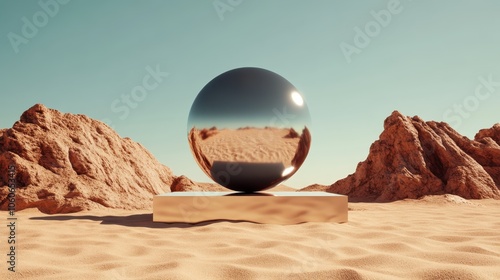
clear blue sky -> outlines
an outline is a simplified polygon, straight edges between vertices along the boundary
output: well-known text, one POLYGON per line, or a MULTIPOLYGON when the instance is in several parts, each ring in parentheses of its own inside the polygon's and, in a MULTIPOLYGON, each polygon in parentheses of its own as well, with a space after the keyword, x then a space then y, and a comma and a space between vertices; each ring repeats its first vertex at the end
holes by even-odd
POLYGON ((304 187, 313 183, 330 184, 354 171, 357 163, 365 159, 370 145, 382 133, 384 119, 395 109, 406 115, 418 115, 427 120, 448 121, 462 134, 472 138, 478 129, 489 127, 500 120, 500 1, 389 1, 326 1, 219 0, 180 1, 73 0, 65 4, 49 0, 33 1, 1 0, 0 5, 0 68, 1 84, 0 128, 11 127, 24 110, 37 103, 66 112, 85 114, 93 118, 108 121, 122 137, 129 137, 142 144, 178 175, 184 174, 196 180, 209 181, 192 158, 186 139, 186 123, 191 104, 202 87, 214 77, 233 68, 249 66, 264 68, 275 72, 286 78, 302 92, 308 103, 312 119, 312 149, 302 168, 286 184, 295 187, 304 187), (139 101, 122 101, 122 96, 131 98, 133 92, 139 101), (150 72, 157 72, 156 77, 148 78, 150 72))

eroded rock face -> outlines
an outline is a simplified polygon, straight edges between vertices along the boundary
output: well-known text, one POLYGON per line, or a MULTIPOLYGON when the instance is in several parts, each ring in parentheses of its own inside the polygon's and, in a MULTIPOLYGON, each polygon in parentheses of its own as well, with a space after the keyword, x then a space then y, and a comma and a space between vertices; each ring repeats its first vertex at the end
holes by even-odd
POLYGON ((219 191, 224 192, 231 191, 217 184, 211 183, 197 183, 182 175, 183 176, 176 177, 173 182, 171 186, 171 191, 174 192, 182 192, 186 191, 188 192, 192 191, 196 192, 207 191, 219 191))
POLYGON ((384 121, 384 129, 379 139, 372 144, 367 159, 358 164, 355 173, 328 186, 313 185, 302 190, 321 190, 348 195, 351 201, 391 201, 409 198, 418 198, 426 195, 443 194, 453 194, 469 199, 500 198, 500 148, 499 144, 500 136, 500 123, 489 129, 482 130, 476 135, 475 140, 471 140, 459 134, 447 124, 430 121, 426 123, 418 117, 407 117, 395 111, 384 121))
POLYGON ((82 115, 65 114, 38 104, 22 114, 20 119, 12 128, 0 131, 0 209, 6 210, 8 206, 7 196, 8 170, 9 165, 15 166, 17 186, 16 195, 16 210, 35 207, 46 213, 64 213, 95 209, 106 207, 124 209, 151 209, 154 194, 170 191, 170 186, 175 178, 169 168, 161 164, 141 145, 128 138, 122 138, 105 124, 82 115))
MULTIPOLYGON (((496 123, 492 128, 487 129, 483 129, 478 132, 475 136, 475 140, 478 141, 480 141, 484 139, 489 137, 499 145, 500 145, 500 123, 496 123)), ((486 141, 489 141, 487 138, 486 141)))

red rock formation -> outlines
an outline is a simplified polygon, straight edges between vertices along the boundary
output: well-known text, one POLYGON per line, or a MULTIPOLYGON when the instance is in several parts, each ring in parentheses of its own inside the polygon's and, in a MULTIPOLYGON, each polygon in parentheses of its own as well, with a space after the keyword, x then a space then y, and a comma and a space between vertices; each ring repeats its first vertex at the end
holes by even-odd
POLYGON ((196 183, 184 176, 178 176, 180 177, 175 178, 171 186, 171 191, 173 192, 192 191, 220 191, 224 192, 231 191, 221 186, 217 184, 209 183, 196 183))
POLYGON ((288 134, 283 137, 285 138, 299 138, 300 136, 292 127, 291 129, 290 127, 289 132, 288 134))
POLYGON ((320 187, 315 185, 302 190, 321 190, 348 195, 351 201, 391 201, 408 198, 418 198, 426 195, 441 194, 453 194, 469 199, 494 198, 500 198, 500 148, 499 144, 500 134, 500 124, 496 125, 490 129, 480 131, 473 140, 460 135, 447 124, 430 121, 426 123, 418 117, 406 117, 396 111, 384 121, 384 129, 379 139, 372 144, 367 159, 359 163, 354 174, 340 180, 329 186, 320 187))
POLYGON ((217 134, 218 132, 217 128, 214 126, 209 129, 203 128, 199 133, 201 139, 204 140, 205 140, 210 137, 217 134))
POLYGON ((305 127, 302 132, 294 157, 291 162, 291 165, 295 167, 297 169, 296 170, 302 165, 306 158, 310 149, 311 141, 311 135, 307 127, 305 127))
POLYGON ((496 123, 492 128, 487 129, 483 129, 478 132, 475 136, 475 140, 478 141, 482 141, 480 140, 489 137, 499 145, 500 145, 500 123, 496 123))
POLYGON ((200 134, 199 130, 193 127, 190 131, 188 136, 188 140, 193 154, 200 167, 206 174, 210 174, 210 170, 212 166, 211 162, 210 161, 204 154, 201 147, 201 143, 203 140, 200 134))
POLYGON ((22 114, 20 120, 10 129, 0 131, 0 209, 6 210, 8 203, 7 198, 8 166, 12 164, 16 167, 17 188, 16 193, 16 210, 35 207, 46 213, 63 213, 107 207, 126 209, 151 209, 153 195, 167 191, 175 178, 169 168, 161 164, 141 145, 127 138, 123 139, 105 124, 82 115, 64 114, 37 104, 22 114))

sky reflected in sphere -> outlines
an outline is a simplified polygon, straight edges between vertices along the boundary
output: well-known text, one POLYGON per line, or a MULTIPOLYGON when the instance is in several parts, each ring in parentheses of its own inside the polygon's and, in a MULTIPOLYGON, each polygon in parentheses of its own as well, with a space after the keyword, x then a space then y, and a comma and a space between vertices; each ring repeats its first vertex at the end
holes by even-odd
POLYGON ((304 98, 292 84, 278 74, 259 68, 238 68, 221 74, 208 83, 200 92, 193 103, 188 120, 188 136, 190 147, 197 162, 204 172, 216 182, 232 190, 244 192, 252 192, 264 190, 275 186, 292 176, 302 164, 306 157, 310 148, 311 136, 309 131, 310 115, 304 98))

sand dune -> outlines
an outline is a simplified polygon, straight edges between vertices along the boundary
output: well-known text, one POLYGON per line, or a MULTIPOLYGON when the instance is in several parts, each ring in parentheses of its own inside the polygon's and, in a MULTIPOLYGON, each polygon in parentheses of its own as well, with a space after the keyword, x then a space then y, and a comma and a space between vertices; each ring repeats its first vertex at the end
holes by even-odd
MULTIPOLYGON (((427 197, 421 200, 408 200, 382 204, 368 203, 350 203, 349 222, 344 224, 324 223, 308 223, 290 226, 269 225, 244 222, 222 221, 208 222, 194 225, 181 223, 172 224, 152 223, 151 211, 105 210, 59 215, 45 215, 34 209, 28 209, 18 212, 18 252, 19 260, 16 274, 8 273, 3 261, 0 279, 500 279, 500 201, 494 200, 469 201, 450 195, 438 197, 427 197)), ((7 249, 2 241, 1 254, 7 249)))

